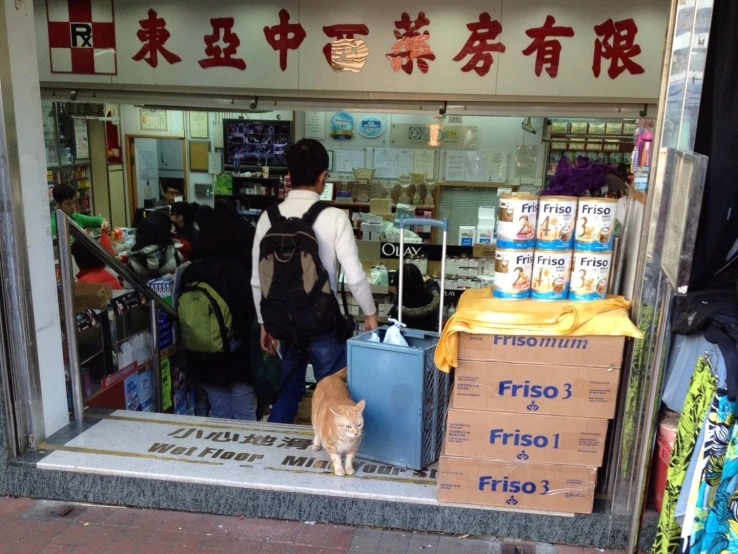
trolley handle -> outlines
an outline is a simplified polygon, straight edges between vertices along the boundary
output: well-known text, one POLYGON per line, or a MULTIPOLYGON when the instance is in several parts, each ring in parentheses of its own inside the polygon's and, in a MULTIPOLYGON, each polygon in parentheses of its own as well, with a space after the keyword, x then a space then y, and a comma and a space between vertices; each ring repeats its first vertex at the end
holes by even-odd
POLYGON ((417 226, 419 225, 440 228, 444 231, 448 231, 448 219, 445 218, 441 219, 417 218, 401 217, 399 221, 399 227, 402 229, 409 226, 417 226))
POLYGON ((437 219, 401 217, 399 221, 400 235, 399 269, 398 274, 398 301, 397 320, 402 323, 403 290, 404 282, 404 231, 406 226, 421 225, 434 227, 442 229, 442 243, 441 268, 439 314, 438 320, 439 326, 438 334, 441 334, 443 329, 443 316, 445 300, 445 277, 448 227, 448 218, 437 219))

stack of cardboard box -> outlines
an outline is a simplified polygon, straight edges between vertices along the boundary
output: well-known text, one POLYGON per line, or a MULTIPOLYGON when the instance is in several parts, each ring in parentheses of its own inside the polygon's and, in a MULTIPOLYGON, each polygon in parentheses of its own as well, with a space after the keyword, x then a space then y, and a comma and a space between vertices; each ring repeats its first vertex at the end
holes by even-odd
POLYGON ((590 513, 593 508, 597 469, 602 463, 609 420, 615 416, 619 378, 625 338, 621 337, 555 337, 480 335, 461 334, 459 338, 458 359, 451 407, 448 412, 444 450, 440 462, 438 497, 440 501, 562 512, 590 513))

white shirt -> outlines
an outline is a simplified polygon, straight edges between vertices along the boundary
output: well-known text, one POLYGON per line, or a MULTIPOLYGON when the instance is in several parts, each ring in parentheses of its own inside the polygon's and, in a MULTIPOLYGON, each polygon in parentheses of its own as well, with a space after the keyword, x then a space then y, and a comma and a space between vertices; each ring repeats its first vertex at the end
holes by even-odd
MULTIPOLYGON (((319 246, 319 255, 322 263, 329 275, 331 288, 335 294, 337 290, 337 261, 341 264, 345 273, 347 284, 365 315, 375 315, 376 309, 369 283, 360 261, 351 223, 345 213, 338 208, 328 207, 319 214, 313 227, 319 246)), ((259 272, 260 245, 261 241, 271 226, 268 215, 265 211, 261 216, 257 225, 252 253, 252 274, 251 285, 259 323, 263 324, 260 306, 262 295, 259 272)), ((315 202, 319 201, 319 195, 313 191, 293 190, 288 193, 287 197, 279 206, 280 213, 286 217, 302 217, 315 202)))

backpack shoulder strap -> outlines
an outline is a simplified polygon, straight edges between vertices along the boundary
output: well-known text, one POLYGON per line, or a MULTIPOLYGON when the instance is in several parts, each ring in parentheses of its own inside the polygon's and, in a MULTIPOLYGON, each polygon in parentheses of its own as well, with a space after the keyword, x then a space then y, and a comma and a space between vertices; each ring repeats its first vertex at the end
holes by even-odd
POLYGON ((310 207, 308 211, 304 214, 302 219, 308 226, 313 227, 317 218, 326 208, 330 207, 328 203, 322 201, 318 201, 310 207))
POLYGON ((219 305, 209 290, 200 282, 195 282, 188 286, 186 290, 189 291, 199 291, 208 299, 219 326, 224 352, 227 354, 231 354, 230 341, 225 323, 224 315, 219 305))
POLYGON ((271 226, 275 226, 278 222, 284 219, 281 213, 277 204, 272 204, 267 210, 267 214, 269 218, 271 226))

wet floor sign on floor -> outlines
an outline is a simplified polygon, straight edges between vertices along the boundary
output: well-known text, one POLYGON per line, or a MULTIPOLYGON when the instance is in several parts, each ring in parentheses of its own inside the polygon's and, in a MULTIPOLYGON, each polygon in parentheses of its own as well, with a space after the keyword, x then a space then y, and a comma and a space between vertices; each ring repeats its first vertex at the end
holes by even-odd
POLYGON ((311 448, 313 436, 311 427, 251 422, 240 422, 193 417, 123 411, 97 416, 99 421, 65 444, 56 444, 51 440, 40 447, 49 454, 36 464, 41 469, 94 473, 292 492, 300 492, 421 503, 436 503, 436 464, 421 472, 358 459, 354 462, 356 473, 353 477, 336 477, 332 473, 329 457, 325 451, 313 452, 311 448))

